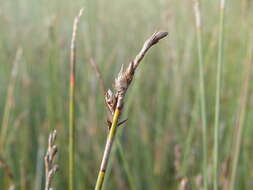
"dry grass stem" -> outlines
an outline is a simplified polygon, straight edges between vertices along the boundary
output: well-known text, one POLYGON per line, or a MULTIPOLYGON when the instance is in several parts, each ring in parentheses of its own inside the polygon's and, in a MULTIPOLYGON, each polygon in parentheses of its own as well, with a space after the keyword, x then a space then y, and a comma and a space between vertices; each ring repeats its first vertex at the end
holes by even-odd
POLYGON ((90 62, 90 64, 95 72, 97 78, 99 83, 99 85, 104 95, 105 95, 106 91, 105 85, 104 82, 102 75, 98 66, 94 60, 95 59, 91 58, 89 64, 90 62))
POLYGON ((55 164, 56 156, 56 155, 58 151, 56 144, 55 146, 56 135, 57 133, 55 129, 52 133, 50 133, 48 141, 48 148, 46 154, 45 158, 44 156, 45 168, 45 179, 46 183, 45 186, 45 190, 53 190, 53 188, 51 186, 53 178, 55 174, 58 169, 58 165, 55 164))
POLYGON ((73 70, 76 62, 76 37, 78 25, 80 21, 81 15, 82 17, 83 11, 84 10, 82 7, 82 10, 81 8, 77 17, 76 16, 74 20, 73 29, 71 43, 71 53, 70 57, 71 67, 73 70))

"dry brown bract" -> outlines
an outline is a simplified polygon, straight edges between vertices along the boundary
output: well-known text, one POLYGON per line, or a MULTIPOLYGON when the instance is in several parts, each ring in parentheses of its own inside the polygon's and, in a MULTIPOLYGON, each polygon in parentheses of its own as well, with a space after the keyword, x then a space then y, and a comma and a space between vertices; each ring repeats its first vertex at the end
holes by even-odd
POLYGON ((120 71, 116 79, 115 80, 115 94, 109 89, 106 94, 105 97, 105 101, 106 99, 107 106, 112 115, 113 115, 116 108, 121 109, 123 106, 123 100, 127 90, 134 76, 135 71, 141 61, 144 57, 147 51, 160 40, 168 35, 168 33, 166 32, 156 32, 148 39, 147 39, 142 48, 133 61, 131 61, 126 69, 124 69, 123 64, 120 71))

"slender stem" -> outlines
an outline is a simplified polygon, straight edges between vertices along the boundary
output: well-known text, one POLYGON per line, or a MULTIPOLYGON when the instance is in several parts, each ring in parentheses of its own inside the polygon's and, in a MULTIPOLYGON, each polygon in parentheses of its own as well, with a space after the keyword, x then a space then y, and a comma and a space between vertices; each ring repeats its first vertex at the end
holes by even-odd
POLYGON ((240 97, 240 103, 239 114, 238 119, 237 119, 235 128, 236 132, 235 135, 236 135, 235 139, 234 154, 233 154, 231 178, 230 185, 230 189, 233 190, 235 189, 235 182, 237 169, 239 157, 240 150, 243 132, 244 121, 245 119, 246 109, 248 97, 249 85, 251 73, 252 63, 253 65, 252 54, 253 49, 252 45, 252 41, 250 41, 249 54, 249 59, 247 59, 247 62, 245 66, 244 76, 245 76, 244 80, 240 97))
POLYGON ((135 190, 137 189, 132 176, 129 169, 129 166, 126 159, 125 160, 125 155, 123 149, 123 148, 120 141, 118 140, 120 139, 116 139, 116 142, 117 148, 119 152, 119 154, 122 160, 123 166, 125 170, 127 178, 128 178, 129 185, 131 190, 135 190))
POLYGON ((81 16, 83 12, 83 9, 81 9, 78 16, 76 17, 75 18, 73 26, 73 30, 71 43, 70 62, 70 86, 69 105, 69 190, 74 190, 75 166, 75 79, 76 75, 75 75, 76 55, 76 47, 75 43, 76 39, 77 27, 81 16))
POLYGON ((133 61, 129 63, 128 67, 124 71, 123 65, 115 80, 115 88, 116 92, 115 96, 109 89, 105 95, 106 104, 110 111, 113 116, 113 119, 111 127, 108 135, 106 144, 101 165, 96 184, 95 189, 96 190, 101 190, 103 185, 105 175, 110 155, 117 129, 118 121, 120 117, 121 111, 123 107, 124 97, 128 88, 132 81, 136 69, 147 52, 153 45, 157 44, 160 40, 168 35, 168 33, 166 32, 155 32, 151 37, 146 40, 141 50, 137 55, 133 61))
POLYGON ((224 28, 224 16, 225 0, 221 0, 220 3, 220 17, 219 26, 220 30, 219 34, 218 51, 217 71, 216 76, 216 94, 215 113, 214 133, 214 166, 213 170, 214 178, 214 184, 213 188, 214 190, 218 190, 218 165, 219 151, 218 147, 219 143, 219 126, 220 106, 220 98, 221 78, 221 69, 223 62, 223 56, 224 28))
POLYGON ((0 154, 3 154, 5 145, 5 141, 7 137, 8 133, 9 124, 9 120, 14 99, 14 93, 18 71, 21 57, 22 57, 22 52, 23 52, 22 48, 19 48, 16 53, 16 55, 14 63, 12 68, 10 80, 7 91, 7 97, 3 115, 2 124, 0 134, 0 154))
POLYGON ((74 152, 75 142, 75 67, 71 67, 70 84, 70 91, 69 116, 69 190, 74 190, 74 182, 73 184, 74 176, 74 167, 75 169, 74 162, 74 158, 75 150, 74 152))
POLYGON ((203 150, 203 170, 204 186, 204 190, 207 190, 208 181, 207 174, 207 136, 206 132, 207 130, 206 121, 206 117, 205 98, 205 92, 204 77, 203 64, 204 66, 203 58, 202 39, 202 28, 200 12, 199 4, 198 0, 196 0, 194 5, 196 24, 197 41, 198 49, 198 57, 199 75, 199 79, 200 99, 201 112, 202 128, 202 140, 203 146, 202 144, 203 150))
POLYGON ((195 96, 192 108, 191 111, 192 109, 190 116, 191 114, 191 120, 189 124, 189 130, 187 134, 187 136, 185 142, 185 148, 183 156, 183 160, 182 167, 183 174, 184 176, 187 175, 188 170, 189 166, 189 159, 190 151, 192 147, 194 134, 195 130, 194 126, 196 126, 197 112, 196 114, 197 101, 199 98, 199 94, 196 95, 198 96, 195 96))
POLYGON ((115 111, 111 127, 108 135, 106 144, 100 169, 97 180, 95 188, 95 190, 101 190, 103 185, 105 175, 109 159, 113 143, 114 143, 115 136, 116 134, 118 121, 120 116, 121 112, 119 109, 115 109, 117 110, 115 111))
MULTIPOLYGON (((123 164, 126 174, 127 175, 131 190, 135 190, 136 188, 133 181, 134 181, 131 175, 130 176, 129 166, 125 158, 125 157, 124 153, 123 148, 119 139, 116 139, 116 148, 118 149, 119 153, 120 156, 123 162, 123 164)), ((99 82, 100 88, 103 93, 103 95, 106 95, 106 90, 103 78, 102 79, 102 75, 98 66, 94 60, 94 59, 91 58, 89 62, 94 70, 97 78, 99 82)))

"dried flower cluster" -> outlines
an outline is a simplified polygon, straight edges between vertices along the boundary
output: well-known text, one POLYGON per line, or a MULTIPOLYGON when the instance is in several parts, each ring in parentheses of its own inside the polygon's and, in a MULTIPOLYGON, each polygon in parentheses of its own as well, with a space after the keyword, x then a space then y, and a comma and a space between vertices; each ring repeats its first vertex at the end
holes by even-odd
POLYGON ((115 80, 115 94, 109 89, 107 92, 105 96, 105 101, 106 99, 107 106, 112 115, 113 115, 116 108, 121 109, 122 109, 123 105, 123 100, 127 90, 131 83, 134 76, 135 71, 141 61, 144 57, 147 51, 154 45, 159 42, 159 40, 167 36, 169 34, 166 32, 155 32, 144 44, 141 50, 138 55, 137 55, 133 61, 131 61, 126 69, 124 69, 123 64, 118 75, 115 80))
MULTIPOLYGON (((103 185, 104 180, 109 159, 112 148, 116 134, 117 126, 123 124, 126 120, 120 122, 119 120, 122 110, 124 103, 124 98, 128 88, 130 85, 133 79, 135 71, 141 61, 144 57, 147 51, 155 44, 159 42, 159 40, 167 36, 168 32, 155 32, 144 44, 141 50, 137 55, 134 60, 130 62, 126 69, 122 66, 118 75, 115 80, 115 90, 114 94, 110 89, 105 93, 105 101, 108 108, 113 119, 112 121, 108 120, 109 129, 109 133, 107 139, 105 148, 102 160, 101 165, 96 184, 95 189, 97 190, 101 190, 103 185)), ((94 68, 96 72, 99 72, 98 69, 94 68)), ((98 80, 101 80, 100 76, 98 80)), ((94 65, 94 61, 92 64, 94 65)), ((102 87, 105 85, 101 85, 102 87)), ((99 74, 96 75, 99 76, 99 74)))
POLYGON ((46 155, 44 158, 45 163, 46 181, 45 190, 53 190, 52 186, 51 188, 52 180, 54 175, 58 169, 58 165, 56 165, 54 164, 56 157, 56 155, 58 151, 57 146, 54 144, 56 139, 56 130, 55 130, 51 133, 50 133, 48 141, 48 147, 46 155))

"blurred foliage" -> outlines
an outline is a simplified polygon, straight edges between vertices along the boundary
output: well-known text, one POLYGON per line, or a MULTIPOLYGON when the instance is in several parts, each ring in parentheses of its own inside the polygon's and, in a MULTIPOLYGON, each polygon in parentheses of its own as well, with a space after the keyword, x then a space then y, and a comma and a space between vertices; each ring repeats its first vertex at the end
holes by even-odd
MULTIPOLYGON (((107 116, 102 93, 94 72, 88 62, 93 57, 101 71, 107 87, 110 88, 121 65, 130 62, 141 47, 142 43, 156 30, 161 29, 169 32, 169 37, 149 52, 141 66, 128 92, 123 119, 128 117, 127 126, 120 128, 118 136, 119 142, 115 149, 111 162, 110 173, 106 178, 105 189, 168 189, 177 189, 182 177, 188 178, 191 186, 196 189, 196 179, 201 173, 202 147, 200 112, 199 107, 198 73, 195 30, 192 2, 187 0, 144 0, 140 1, 130 0, 113 0, 109 1, 97 0, 56 1, 44 0, 37 1, 27 0, 2 0, 0 4, 0 120, 1 124, 7 98, 7 90, 11 76, 11 72, 16 53, 20 47, 23 51, 20 61, 9 120, 7 138, 2 154, 14 175, 14 182, 18 189, 25 190, 31 189, 40 190, 44 188, 44 168, 43 158, 47 144, 47 138, 50 131, 57 128, 58 134, 57 144, 59 148, 58 161, 60 169, 54 183, 55 189, 67 189, 68 170, 67 166, 68 126, 69 52, 73 20, 79 9, 84 6, 84 15, 81 20, 77 38, 77 157, 76 184, 77 189, 92 189, 95 183, 107 134, 106 121, 107 116), (175 156, 175 146, 179 152, 179 156, 175 156), (175 160, 180 164, 175 167, 175 160)), ((240 95, 248 49, 251 40, 253 16, 252 2, 248 0, 229 0, 227 4, 225 24, 225 63, 223 67, 220 142, 220 166, 227 165, 232 154, 235 120, 238 115, 240 95)), ((202 0, 204 57, 207 111, 210 181, 212 160, 215 83, 217 53, 219 1, 202 0)), ((251 160, 253 145, 252 137, 253 133, 251 125, 253 118, 252 84, 247 109, 237 179, 237 189, 252 189, 253 166, 251 160)), ((7 189, 3 170, 0 168, 0 189, 7 189)), ((220 171, 220 179, 227 178, 221 166, 220 171)))

